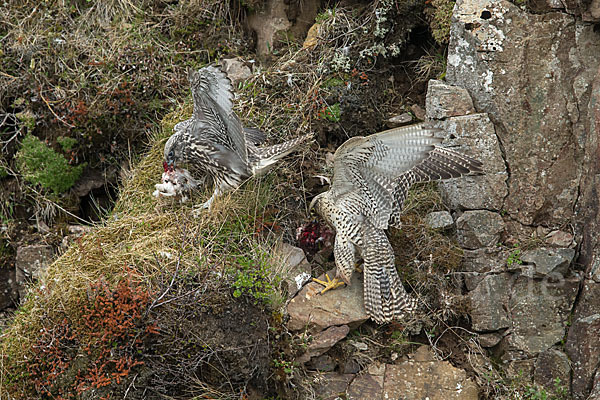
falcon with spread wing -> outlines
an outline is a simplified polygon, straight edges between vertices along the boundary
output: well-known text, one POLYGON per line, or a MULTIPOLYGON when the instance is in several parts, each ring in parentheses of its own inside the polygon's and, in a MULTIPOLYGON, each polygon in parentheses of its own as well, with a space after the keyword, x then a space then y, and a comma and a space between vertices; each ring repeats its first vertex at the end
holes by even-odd
POLYGON ((192 118, 175 125, 173 134, 166 143, 164 150, 164 158, 170 169, 182 164, 190 165, 193 173, 198 172, 208 173, 214 180, 214 194, 203 204, 203 208, 210 208, 214 200, 222 193, 235 189, 250 177, 264 172, 273 164, 296 149, 299 145, 311 138, 311 134, 304 135, 286 142, 272 146, 258 147, 265 139, 264 133, 258 130, 243 127, 233 109, 233 94, 231 81, 221 69, 213 66, 208 66, 189 74, 189 79, 194 105, 192 118))
POLYGON ((367 314, 379 324, 402 318, 416 308, 416 300, 407 293, 401 283, 395 266, 393 250, 384 231, 390 226, 399 227, 402 206, 411 185, 418 182, 456 178, 466 174, 482 174, 482 164, 478 161, 449 149, 436 146, 443 140, 435 136, 437 129, 426 127, 423 123, 385 131, 365 137, 353 137, 339 147, 334 155, 334 176, 329 190, 316 196, 310 204, 336 231, 334 254, 337 270, 335 280, 318 281, 326 286, 324 291, 350 282, 350 278, 355 268, 357 255, 362 256, 364 275, 364 303, 367 314))

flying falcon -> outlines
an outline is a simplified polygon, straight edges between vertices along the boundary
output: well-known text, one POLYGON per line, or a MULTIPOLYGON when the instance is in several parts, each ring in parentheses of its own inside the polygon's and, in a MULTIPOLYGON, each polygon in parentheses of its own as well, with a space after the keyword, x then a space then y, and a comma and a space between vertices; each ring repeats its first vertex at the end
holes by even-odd
POLYGON ((332 281, 327 275, 327 281, 317 281, 325 286, 324 291, 349 283, 357 261, 357 255, 362 256, 364 275, 364 303, 367 314, 379 324, 402 318, 416 308, 416 300, 407 293, 401 283, 395 267, 393 250, 384 231, 390 226, 401 227, 400 217, 403 203, 413 183, 454 178, 469 174, 482 174, 482 163, 452 150, 436 146, 443 140, 433 135, 440 129, 428 128, 423 123, 385 131, 365 137, 353 137, 340 146, 335 153, 333 181, 329 190, 316 196, 310 204, 336 231, 334 254, 337 270, 336 276, 332 281))
POLYGON ((221 69, 213 66, 208 66, 188 74, 194 105, 192 118, 175 125, 173 134, 166 143, 164 150, 164 157, 169 169, 186 163, 194 173, 200 172, 211 176, 214 184, 214 194, 203 204, 202 208, 210 208, 214 200, 221 194, 236 188, 249 178, 266 171, 270 166, 294 150, 301 144, 311 138, 313 134, 308 134, 277 145, 262 147, 256 147, 265 140, 264 133, 258 130, 243 127, 233 110, 233 94, 231 81, 221 69))

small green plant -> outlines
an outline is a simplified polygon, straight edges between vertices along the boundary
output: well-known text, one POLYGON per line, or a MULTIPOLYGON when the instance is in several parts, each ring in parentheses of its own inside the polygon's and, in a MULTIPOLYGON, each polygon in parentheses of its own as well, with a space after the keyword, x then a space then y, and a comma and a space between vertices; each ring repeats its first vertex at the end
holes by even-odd
POLYGON ((334 9, 328 9, 325 11, 320 13, 316 16, 315 21, 317 23, 323 23, 331 19, 335 18, 336 14, 336 10, 334 9))
POLYGON ((8 245, 8 240, 1 238, 0 239, 0 260, 4 257, 10 256, 13 252, 9 244, 8 245))
POLYGON ((233 296, 237 298, 244 294, 248 294, 256 300, 256 303, 261 302, 270 304, 275 293, 278 279, 276 278, 274 283, 270 277, 271 273, 268 263, 266 255, 260 255, 257 260, 254 257, 240 256, 235 260, 240 268, 233 273, 234 281, 232 285, 233 289, 233 296))
POLYGON ((9 200, 4 200, 4 204, 0 203, 0 222, 4 225, 6 225, 13 219, 14 215, 14 204, 13 202, 9 200))
POLYGON ((341 118, 341 110, 340 105, 339 103, 335 103, 334 105, 326 107, 319 112, 319 117, 335 123, 339 122, 341 118))
POLYGON ((561 382, 560 378, 556 377, 554 381, 554 393, 556 397, 557 395, 557 400, 567 400, 570 396, 568 385, 568 384, 561 382))
POLYGON ((527 386, 524 390, 524 399, 531 400, 566 400, 570 398, 569 391, 565 385, 561 381, 558 377, 554 381, 554 386, 552 390, 547 390, 543 388, 536 386, 527 386))
POLYGON ((27 182, 35 185, 39 185, 45 189, 51 190, 56 194, 62 193, 70 189, 80 176, 85 165, 71 166, 63 156, 57 153, 38 138, 32 135, 27 135, 23 140, 19 151, 16 157, 16 162, 17 168, 27 182))
POLYGON ((425 52, 427 53, 418 59, 415 64, 415 71, 419 80, 425 82, 431 79, 444 79, 446 72, 446 55, 442 52, 433 53, 425 52))
POLYGON ((57 138, 57 142, 58 142, 62 149, 62 150, 66 152, 72 150, 75 145, 76 143, 77 145, 77 140, 73 138, 61 136, 61 137, 57 138))
POLYGON ((516 244, 513 251, 509 254, 509 255, 506 262, 507 266, 510 267, 514 265, 514 264, 521 265, 523 264, 523 262, 520 258, 521 253, 521 249, 516 244))
MULTIPOLYGON (((292 375, 294 371, 294 364, 292 361, 288 361, 283 359, 277 360, 279 359, 274 359, 273 362, 275 367, 282 370, 286 375, 292 375)), ((280 355, 283 357, 284 355, 285 354, 280 355)))
POLYGON ((30 111, 23 111, 15 114, 15 115, 19 121, 23 124, 23 126, 27 128, 28 133, 30 133, 34 130, 36 123, 35 115, 30 111))

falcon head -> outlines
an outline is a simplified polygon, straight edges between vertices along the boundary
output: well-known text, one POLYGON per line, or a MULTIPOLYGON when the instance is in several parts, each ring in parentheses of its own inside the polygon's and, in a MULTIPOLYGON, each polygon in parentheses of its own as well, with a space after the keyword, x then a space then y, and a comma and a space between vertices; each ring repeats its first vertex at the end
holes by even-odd
MULTIPOLYGON (((325 191, 315 196, 312 200, 309 206, 309 212, 312 212, 313 208, 314 207, 315 207, 315 211, 319 212, 320 200, 324 197, 327 192, 328 191, 325 191)), ((331 185, 331 181, 328 177, 320 175, 314 175, 313 178, 318 178, 321 186, 326 185, 332 186, 331 185)))
POLYGON ((330 191, 326 191, 315 196, 312 200, 309 206, 309 211, 313 215, 317 214, 324 218, 329 224, 330 222, 331 202, 329 195, 330 191))
POLYGON ((184 137, 179 133, 174 133, 168 140, 165 145, 164 152, 164 159, 166 163, 169 167, 175 167, 179 163, 185 162, 184 155, 184 149, 186 145, 186 141, 184 137))
POLYGON ((318 205, 318 203, 317 203, 325 193, 321 193, 317 195, 312 199, 312 200, 309 206, 309 211, 313 210, 314 207, 318 205))

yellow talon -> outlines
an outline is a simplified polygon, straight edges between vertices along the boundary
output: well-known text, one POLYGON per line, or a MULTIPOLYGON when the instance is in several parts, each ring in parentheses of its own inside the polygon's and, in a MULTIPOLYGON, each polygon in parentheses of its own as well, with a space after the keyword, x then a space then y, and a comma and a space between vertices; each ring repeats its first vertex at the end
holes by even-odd
POLYGON ((326 275, 325 273, 326 281, 320 280, 316 278, 313 278, 313 282, 314 281, 324 286, 324 289, 319 293, 323 294, 329 290, 331 290, 335 289, 340 286, 344 285, 344 282, 339 280, 336 276, 332 281, 329 277, 327 273, 326 275))

